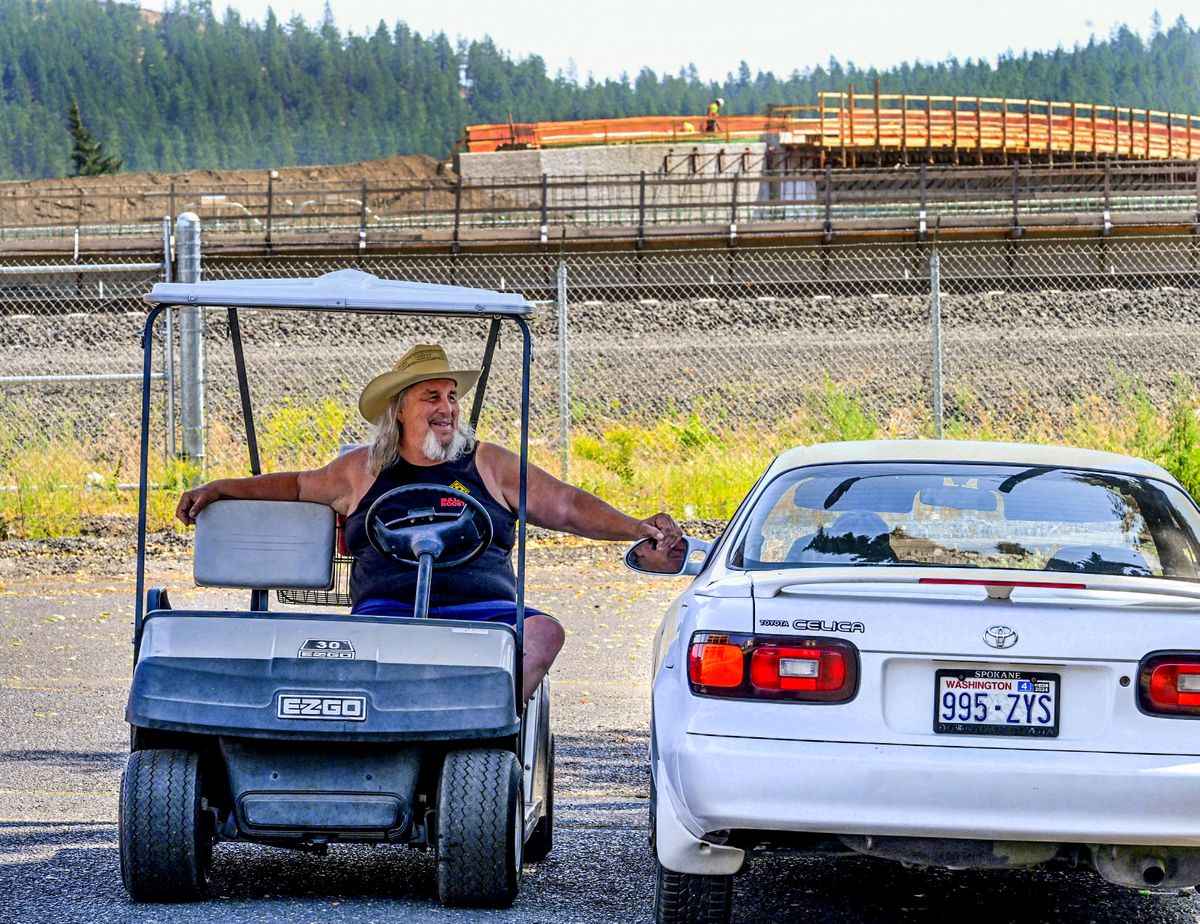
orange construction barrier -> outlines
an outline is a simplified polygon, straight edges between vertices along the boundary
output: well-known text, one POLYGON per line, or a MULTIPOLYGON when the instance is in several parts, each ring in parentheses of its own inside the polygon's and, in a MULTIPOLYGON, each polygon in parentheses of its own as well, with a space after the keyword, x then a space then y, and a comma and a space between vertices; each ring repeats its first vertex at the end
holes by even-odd
POLYGON ((463 142, 467 152, 600 144, 773 141, 788 147, 850 154, 869 151, 925 152, 954 151, 956 161, 997 151, 1009 154, 1110 154, 1135 159, 1200 158, 1200 116, 1102 104, 953 96, 919 96, 903 94, 856 95, 852 92, 822 92, 816 106, 774 107, 767 116, 720 116, 717 132, 704 132, 705 116, 650 117, 466 126, 463 142))

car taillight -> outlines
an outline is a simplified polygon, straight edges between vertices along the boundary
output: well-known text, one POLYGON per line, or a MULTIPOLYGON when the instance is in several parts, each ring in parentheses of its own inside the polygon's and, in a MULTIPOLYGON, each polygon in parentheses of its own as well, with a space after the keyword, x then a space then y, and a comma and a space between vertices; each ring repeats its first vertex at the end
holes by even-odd
POLYGON ((1139 669, 1138 701, 1142 710, 1151 713, 1180 716, 1200 716, 1200 653, 1182 652, 1156 654, 1144 659, 1139 669))
POLYGON ((787 638, 706 632, 696 632, 689 647, 689 682, 693 692, 702 695, 749 699, 762 699, 833 703, 844 702, 852 698, 857 690, 858 658, 854 645, 835 639, 791 637, 787 638))
POLYGON ((725 688, 736 687, 742 684, 744 676, 744 654, 739 646, 719 640, 692 643, 689 656, 689 677, 693 683, 701 686, 725 688))

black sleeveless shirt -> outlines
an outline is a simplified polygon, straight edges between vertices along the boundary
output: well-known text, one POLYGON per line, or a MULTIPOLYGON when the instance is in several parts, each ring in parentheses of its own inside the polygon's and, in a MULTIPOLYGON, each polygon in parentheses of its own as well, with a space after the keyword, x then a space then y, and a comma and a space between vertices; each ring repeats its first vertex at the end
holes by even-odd
POLYGON ((479 557, 467 565, 433 572, 430 606, 443 606, 496 600, 515 601, 516 581, 511 562, 511 553, 515 540, 516 516, 491 496, 478 471, 473 449, 455 461, 429 466, 415 466, 402 459, 382 471, 346 521, 345 534, 348 548, 354 559, 350 582, 352 605, 373 598, 386 598, 412 605, 415 597, 417 569, 400 563, 376 550, 367 537, 365 526, 366 514, 373 502, 385 492, 402 485, 424 483, 450 486, 469 494, 480 501, 491 517, 493 525, 493 541, 479 557))

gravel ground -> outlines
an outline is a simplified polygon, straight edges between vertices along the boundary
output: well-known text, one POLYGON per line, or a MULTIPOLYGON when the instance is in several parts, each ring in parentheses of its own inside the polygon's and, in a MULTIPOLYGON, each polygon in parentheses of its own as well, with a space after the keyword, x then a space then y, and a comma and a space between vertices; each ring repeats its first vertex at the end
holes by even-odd
MULTIPOLYGON (((654 866, 646 844, 649 645, 654 626, 682 581, 635 576, 619 566, 617 545, 540 543, 530 551, 530 598, 561 616, 571 635, 553 674, 553 720, 558 743, 556 848, 547 862, 527 866, 520 898, 510 911, 443 910, 435 901, 430 857, 398 848, 334 847, 325 858, 249 845, 223 845, 217 849, 212 900, 191 906, 140 906, 129 903, 120 884, 115 822, 118 782, 128 743, 122 712, 128 685, 133 582, 126 535, 37 543, 0 542, 0 895, 4 896, 0 919, 9 924, 65 924, 101 922, 238 922, 581 922, 650 921, 654 866)), ((734 922, 818 921, 839 924, 886 922, 1155 922, 1193 924, 1198 920, 1195 893, 1141 894, 1108 886, 1091 874, 956 872, 916 869, 869 859, 832 861, 760 856, 737 879, 734 922)), ((189 539, 162 535, 152 543, 152 583, 168 584, 177 603, 211 606, 240 603, 240 596, 191 587, 188 569, 189 539)))

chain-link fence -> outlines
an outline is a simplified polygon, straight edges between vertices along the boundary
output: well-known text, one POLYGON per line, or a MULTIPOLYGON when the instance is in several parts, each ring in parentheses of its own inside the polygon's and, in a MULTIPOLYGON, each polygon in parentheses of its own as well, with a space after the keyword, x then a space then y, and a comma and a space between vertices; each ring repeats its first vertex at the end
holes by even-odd
MULTIPOLYGON (((142 363, 141 334, 147 311, 142 296, 163 276, 164 262, 138 255, 62 258, 24 258, 0 264, 0 338, 3 359, 0 363, 0 488, 54 486, 60 480, 91 477, 113 484, 136 482, 142 363)), ((154 371, 154 415, 164 420, 167 407, 166 372, 161 365, 154 371)))
MULTIPOLYGON (((385 277, 516 291, 539 304, 532 375, 532 434, 536 459, 556 471, 562 457, 564 386, 567 436, 575 453, 597 459, 624 477, 630 441, 663 461, 706 444, 771 452, 789 442, 871 434, 904 437, 935 434, 931 257, 938 252, 939 334, 945 435, 1100 443, 1096 429, 1134 426, 1137 414, 1167 415, 1195 365, 1200 339, 1196 326, 1200 288, 1200 241, 1191 236, 859 244, 625 252, 561 252, 335 257, 206 257, 204 279, 311 276, 351 267, 385 277), (565 273, 565 331, 559 332, 558 273, 565 273), (565 371, 560 361, 560 333, 565 339, 565 371)), ((105 450, 98 465, 132 457, 111 447, 136 430, 135 385, 15 382, 33 373, 138 373, 142 295, 159 273, 141 271, 106 276, 104 303, 74 297, 75 274, 52 272, 23 294, 0 286, 6 357, 1 396, 9 448, 54 429, 105 450)), ((242 310, 243 335, 264 460, 298 465, 342 442, 362 441, 368 432, 354 408, 359 389, 416 342, 442 342, 456 361, 475 363, 484 351, 486 323, 242 310)), ((206 464, 216 472, 245 468, 242 424, 225 313, 206 313, 206 464)), ((510 441, 517 415, 520 345, 513 331, 500 343, 483 421, 484 435, 510 441)), ((166 390, 155 398, 156 451, 175 445, 167 428, 166 390)), ((12 450, 7 450, 1 480, 13 484, 12 450)))

